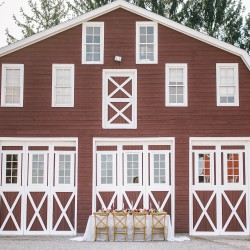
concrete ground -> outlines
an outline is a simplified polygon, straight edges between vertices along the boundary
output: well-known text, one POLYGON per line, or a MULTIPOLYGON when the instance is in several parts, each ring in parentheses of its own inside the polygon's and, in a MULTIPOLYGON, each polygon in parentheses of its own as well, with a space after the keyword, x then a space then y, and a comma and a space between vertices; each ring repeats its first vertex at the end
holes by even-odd
MULTIPOLYGON (((121 250, 125 249, 134 250, 170 250, 179 249, 183 250, 187 249, 196 250, 207 250, 228 249, 226 250, 235 249, 250 249, 250 236, 246 237, 239 237, 234 236, 226 237, 191 237, 191 241, 177 242, 165 242, 161 241, 155 242, 90 242, 79 242, 69 240, 73 237, 44 236, 0 236, 0 250, 69 250, 82 250, 86 249, 95 250, 121 250)), ((184 235, 176 235, 176 237, 184 235)))

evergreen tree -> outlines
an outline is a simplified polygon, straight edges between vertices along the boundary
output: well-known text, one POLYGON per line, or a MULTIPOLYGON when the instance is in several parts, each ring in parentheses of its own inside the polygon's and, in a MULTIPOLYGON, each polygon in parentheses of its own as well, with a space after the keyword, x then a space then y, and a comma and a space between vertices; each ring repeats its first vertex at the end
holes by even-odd
MULTIPOLYGON (((178 21, 179 17, 178 18, 180 4, 184 1, 182 0, 126 0, 126 1, 153 12, 171 19, 174 20, 178 21)), ((73 16, 77 16, 101 6, 114 1, 115 0, 73 0, 73 2, 67 2, 69 9, 73 12, 73 16)))
POLYGON ((242 41, 243 39, 242 44, 242 48, 249 52, 250 52, 250 13, 249 13, 246 19, 246 22, 244 28, 243 38, 242 41))
POLYGON ((199 0, 201 1, 193 0, 187 0, 184 5, 182 12, 182 23, 185 25, 219 39, 237 46, 240 46, 241 42, 243 25, 243 13, 245 9, 242 4, 241 0, 199 0))
MULTIPOLYGON (((47 29, 59 24, 63 20, 65 19, 68 13, 68 10, 65 5, 63 0, 40 0, 39 5, 32 0, 28 0, 28 4, 32 12, 32 16, 27 15, 21 7, 20 9, 21 15, 24 20, 24 23, 18 20, 14 14, 13 18, 18 27, 22 28, 22 34, 24 38, 28 37, 43 30, 47 29)), ((7 40, 8 44, 15 42, 17 39, 9 33, 9 29, 6 29, 7 40)))

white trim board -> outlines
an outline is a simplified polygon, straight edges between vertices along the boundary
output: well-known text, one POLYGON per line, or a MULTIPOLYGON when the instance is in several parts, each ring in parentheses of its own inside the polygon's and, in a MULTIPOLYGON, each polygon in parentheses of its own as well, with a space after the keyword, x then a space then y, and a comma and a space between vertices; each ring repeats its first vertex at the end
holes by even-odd
POLYGON ((26 38, 15 43, 4 47, 0 49, 0 57, 8 54, 35 43, 57 34, 95 18, 99 16, 110 12, 119 8, 122 8, 126 10, 151 20, 189 36, 206 43, 236 55, 240 57, 244 62, 250 71, 250 57, 246 51, 236 47, 204 34, 173 21, 154 13, 134 5, 123 0, 118 0, 111 3, 91 11, 73 19, 69 20, 49 29, 43 31, 30 37, 26 38))

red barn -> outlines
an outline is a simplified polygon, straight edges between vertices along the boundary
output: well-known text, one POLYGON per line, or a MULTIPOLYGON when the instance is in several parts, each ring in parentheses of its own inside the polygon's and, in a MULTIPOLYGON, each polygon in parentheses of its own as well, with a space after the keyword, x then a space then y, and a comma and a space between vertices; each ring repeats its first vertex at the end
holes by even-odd
POLYGON ((250 58, 245 51, 205 35, 124 1, 119 0, 8 46, 0 48, 1 101, 0 118, 0 234, 73 234, 84 231, 88 217, 94 211, 104 208, 161 208, 169 213, 176 232, 188 232, 192 235, 217 235, 240 234, 249 235, 250 167, 250 58))

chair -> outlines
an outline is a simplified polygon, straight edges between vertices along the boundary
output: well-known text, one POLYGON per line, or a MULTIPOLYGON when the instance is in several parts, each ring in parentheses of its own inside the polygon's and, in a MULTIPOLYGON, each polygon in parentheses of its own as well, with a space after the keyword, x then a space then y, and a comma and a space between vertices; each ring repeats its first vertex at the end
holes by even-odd
POLYGON ((152 213, 152 231, 151 238, 153 242, 153 239, 154 235, 163 235, 164 241, 166 240, 166 214, 168 213, 164 212, 160 212, 162 213, 152 213))
POLYGON ((146 220, 147 212, 143 212, 137 213, 133 212, 132 214, 133 216, 133 220, 132 233, 132 237, 134 241, 135 234, 140 235, 144 235, 144 239, 146 242, 146 220))
POLYGON ((121 212, 113 212, 112 215, 113 215, 114 227, 114 242, 116 238, 116 235, 124 235, 125 239, 126 242, 127 240, 127 213, 121 212))
POLYGON ((97 235, 106 235, 106 238, 109 242, 109 234, 108 219, 109 213, 105 212, 94 212, 95 224, 95 236, 94 240, 96 241, 97 237, 97 235))

